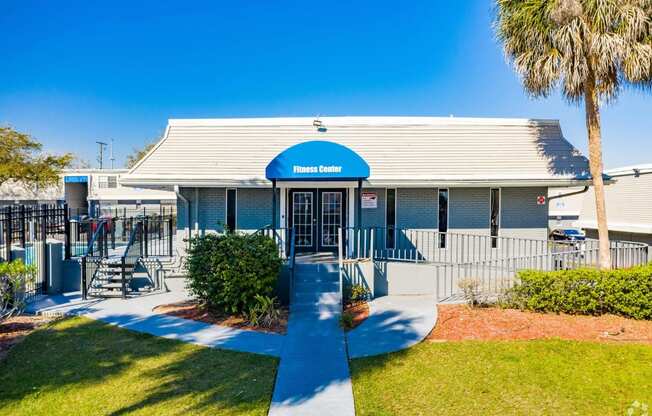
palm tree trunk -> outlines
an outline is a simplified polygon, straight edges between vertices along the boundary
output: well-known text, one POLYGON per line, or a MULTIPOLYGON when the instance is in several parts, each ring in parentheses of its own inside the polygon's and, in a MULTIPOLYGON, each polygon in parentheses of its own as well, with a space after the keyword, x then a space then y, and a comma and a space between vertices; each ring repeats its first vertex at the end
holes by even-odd
POLYGON ((601 132, 599 106, 596 91, 596 84, 593 72, 589 69, 589 75, 586 82, 585 89, 585 103, 586 121, 589 143, 589 163, 594 189, 599 242, 599 265, 600 269, 609 269, 611 265, 607 220, 604 191, 602 152, 601 145, 601 132))

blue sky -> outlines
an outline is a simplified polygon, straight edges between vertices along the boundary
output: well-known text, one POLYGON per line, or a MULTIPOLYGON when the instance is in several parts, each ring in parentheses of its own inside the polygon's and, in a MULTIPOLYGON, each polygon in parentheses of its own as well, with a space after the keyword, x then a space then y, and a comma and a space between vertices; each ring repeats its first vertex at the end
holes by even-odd
MULTIPOLYGON (((73 152, 94 163, 97 139, 114 139, 117 165, 132 148, 161 135, 168 118, 343 115, 408 115, 559 118, 566 137, 586 154, 584 111, 557 96, 536 100, 526 97, 513 70, 507 65, 491 30, 492 4, 490 0, 394 2, 382 0, 317 2, 270 0, 191 2, 143 1, 134 2, 50 1, 4 0, 0 17, 0 122, 34 135, 52 152, 73 152)), ((616 104, 603 109, 603 136, 606 167, 652 162, 652 95, 626 90, 616 104)))

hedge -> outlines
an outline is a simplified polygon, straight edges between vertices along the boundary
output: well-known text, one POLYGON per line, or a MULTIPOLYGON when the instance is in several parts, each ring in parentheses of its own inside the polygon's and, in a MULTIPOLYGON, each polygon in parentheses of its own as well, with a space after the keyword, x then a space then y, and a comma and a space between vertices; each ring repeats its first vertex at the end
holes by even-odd
POLYGON ((191 239, 186 265, 189 292, 207 306, 230 313, 246 313, 257 304, 256 296, 264 296, 268 297, 272 295, 281 269, 282 262, 276 244, 271 238, 259 234, 247 235, 228 233, 223 235, 211 234, 191 239))
POLYGON ((507 306, 534 311, 589 315, 614 314, 637 319, 652 319, 652 264, 628 269, 602 271, 594 269, 584 269, 547 272, 528 270, 518 272, 518 283, 506 293, 505 302, 507 306))

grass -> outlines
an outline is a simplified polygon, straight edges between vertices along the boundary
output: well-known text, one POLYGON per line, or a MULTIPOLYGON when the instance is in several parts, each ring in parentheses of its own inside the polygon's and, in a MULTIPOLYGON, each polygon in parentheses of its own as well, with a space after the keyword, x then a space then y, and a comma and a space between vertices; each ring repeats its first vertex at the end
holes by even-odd
POLYGON ((277 363, 276 358, 207 348, 133 332, 83 318, 73 318, 61 321, 36 331, 11 350, 5 360, 0 363, 0 413, 14 416, 27 415, 120 415, 124 414, 155 415, 209 414, 214 415, 266 415, 270 404, 277 363))
POLYGON ((382 356, 353 360, 351 368, 357 415, 586 415, 623 415, 635 400, 652 405, 652 347, 643 345, 618 345, 601 343, 547 340, 539 341, 423 343, 405 351, 382 356))

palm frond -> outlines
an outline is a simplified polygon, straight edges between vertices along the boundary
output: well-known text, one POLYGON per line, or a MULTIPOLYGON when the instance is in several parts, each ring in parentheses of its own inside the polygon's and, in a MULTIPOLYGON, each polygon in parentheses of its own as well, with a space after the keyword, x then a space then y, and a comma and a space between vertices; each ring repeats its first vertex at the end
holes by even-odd
POLYGON ((521 77, 525 89, 534 96, 546 96, 559 85, 568 100, 577 101, 582 99, 589 74, 595 78, 596 90, 601 99, 608 100, 616 98, 622 86, 630 86, 648 88, 652 87, 652 0, 496 0, 496 17, 494 23, 497 38, 502 42, 505 54, 521 77))

